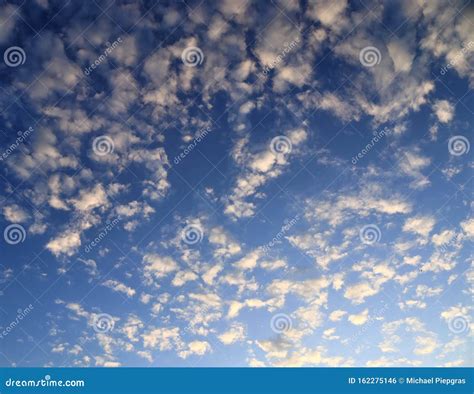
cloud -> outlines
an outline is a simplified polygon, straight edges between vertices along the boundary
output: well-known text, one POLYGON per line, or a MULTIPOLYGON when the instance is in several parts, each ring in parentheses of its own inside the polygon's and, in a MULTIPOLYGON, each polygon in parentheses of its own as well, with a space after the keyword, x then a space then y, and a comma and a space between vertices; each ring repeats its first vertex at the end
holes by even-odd
POLYGON ((170 257, 165 256, 161 256, 157 254, 151 253, 143 256, 143 260, 144 264, 143 271, 146 279, 151 282, 155 279, 160 279, 165 277, 169 274, 179 269, 178 264, 170 257))
POLYGON ((448 123, 453 119, 454 113, 454 107, 449 101, 445 100, 437 100, 433 105, 433 109, 437 118, 438 118, 439 122, 444 123, 448 123))
POLYGON ((334 322, 339 321, 343 318, 342 317, 346 315, 347 313, 346 311, 340 310, 336 310, 332 312, 331 312, 329 316, 329 319, 334 322))
POLYGON ((238 269, 243 270, 250 270, 254 269, 257 265, 257 263, 261 256, 261 251, 257 249, 251 252, 235 263, 235 267, 238 269))
POLYGON ((414 350, 414 354, 419 355, 427 355, 433 353, 438 346, 439 346, 435 338, 427 337, 416 337, 415 340, 416 342, 416 346, 414 350))
POLYGON ((408 176, 413 177, 413 182, 409 185, 414 189, 423 189, 429 186, 430 182, 428 178, 424 175, 423 176, 422 170, 429 166, 431 163, 431 159, 427 157, 420 154, 418 149, 406 150, 408 151, 403 152, 399 159, 399 167, 402 172, 408 176))
POLYGON ((244 149, 247 141, 243 140, 239 141, 244 145, 239 147, 239 152, 234 153, 234 157, 239 162, 244 163, 242 159, 246 157, 244 168, 236 181, 235 185, 230 194, 224 210, 225 213, 235 219, 246 217, 251 217, 255 212, 255 204, 245 200, 257 194, 257 190, 271 180, 281 175, 285 167, 289 165, 289 156, 294 155, 297 148, 300 145, 307 139, 308 135, 306 131, 302 128, 296 128, 289 131, 286 136, 276 136, 283 142, 282 145, 291 146, 286 154, 278 154, 272 145, 280 142, 273 140, 268 142, 267 148, 255 154, 251 154, 244 149))
POLYGON ((191 271, 179 271, 175 276, 172 281, 172 285, 178 287, 182 286, 187 282, 196 280, 198 277, 198 275, 191 271))
POLYGON ((78 197, 70 200, 75 209, 82 211, 90 211, 96 208, 107 206, 108 202, 107 196, 103 187, 101 184, 97 184, 95 187, 89 190, 84 190, 80 192, 78 197))
POLYGON ((17 8, 15 5, 9 4, 4 4, 0 9, 0 24, 2 27, 0 34, 0 43, 5 43, 9 38, 15 26, 17 19, 18 19, 17 8))
POLYGON ((155 328, 150 330, 142 335, 143 343, 144 347, 154 349, 158 348, 162 351, 167 350, 174 348, 181 348, 183 344, 180 334, 180 331, 178 327, 171 328, 155 328))
POLYGON ((230 345, 236 342, 243 341, 245 338, 245 328, 242 324, 238 323, 234 323, 229 330, 224 332, 218 336, 219 340, 224 344, 226 345, 230 345))
POLYGON ((318 0, 309 4, 308 12, 308 16, 309 16, 318 21, 324 26, 331 29, 340 30, 347 22, 344 16, 344 14, 347 8, 348 4, 346 0, 329 1, 327 0, 318 0))
POLYGON ((344 294, 344 297, 351 300, 355 304, 360 304, 364 302, 366 298, 376 295, 381 291, 383 284, 395 277, 395 270, 387 264, 378 264, 364 271, 359 275, 362 281, 352 285, 346 286, 344 294))
POLYGON ((403 231, 407 232, 411 232, 419 235, 423 237, 427 237, 433 229, 436 222, 434 218, 429 216, 416 216, 406 220, 403 226, 403 231))
POLYGON ((66 230, 65 233, 59 235, 55 238, 50 240, 46 245, 47 249, 56 256, 64 255, 68 256, 72 256, 77 250, 81 245, 80 232, 73 230, 66 230))
POLYGON ((136 294, 136 290, 118 281, 114 280, 108 280, 103 283, 103 286, 105 286, 117 292, 125 294, 127 297, 131 297, 135 295, 136 294))
POLYGON ((29 217, 28 213, 22 208, 19 205, 15 204, 11 204, 13 205, 4 206, 3 209, 3 214, 6 220, 13 223, 22 223, 26 221, 29 217))
POLYGON ((181 358, 185 359, 190 356, 193 355, 203 356, 205 354, 211 351, 211 347, 209 343, 205 341, 193 341, 189 343, 188 342, 187 350, 180 351, 178 354, 181 358))
POLYGON ((464 232, 470 237, 474 237, 474 219, 469 219, 460 223, 461 226, 464 232))
POLYGON ((413 61, 415 54, 413 50, 409 46, 407 42, 402 41, 398 39, 393 39, 388 43, 387 48, 390 56, 394 64, 395 72, 409 72, 411 69, 413 61))
POLYGON ((369 313, 368 309, 366 309, 359 314, 348 315, 348 319, 352 324, 357 325, 362 325, 366 323, 368 319, 369 313))

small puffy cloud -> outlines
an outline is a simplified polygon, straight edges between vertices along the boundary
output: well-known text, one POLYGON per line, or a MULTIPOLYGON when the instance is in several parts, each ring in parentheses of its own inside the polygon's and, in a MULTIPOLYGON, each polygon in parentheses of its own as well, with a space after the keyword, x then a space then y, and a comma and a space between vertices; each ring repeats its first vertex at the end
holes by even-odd
POLYGON ((191 271, 181 271, 177 273, 172 281, 172 285, 178 287, 182 286, 187 282, 196 280, 198 277, 198 275, 191 271))
POLYGON ((205 283, 209 285, 212 285, 218 274, 224 269, 223 266, 218 264, 211 267, 202 275, 202 278, 205 283))
POLYGON ((329 340, 338 340, 340 337, 336 335, 334 335, 336 331, 336 329, 335 328, 331 328, 323 331, 323 338, 329 340))
POLYGON ((19 15, 16 13, 18 9, 17 6, 10 4, 4 4, 0 9, 0 26, 2 26, 2 29, 0 29, 0 43, 2 44, 6 42, 9 38, 14 28, 19 15))
POLYGON ((430 180, 421 172, 432 163, 429 157, 425 156, 420 153, 419 149, 411 149, 403 152, 400 156, 398 164, 400 171, 408 176, 413 178, 413 181, 410 183, 410 187, 414 189, 423 189, 430 185, 430 180))
POLYGON ((436 116, 441 123, 448 123, 453 119, 454 113, 454 106, 449 101, 445 100, 438 100, 434 102, 433 109, 436 116))
POLYGON ((125 294, 127 297, 131 297, 135 295, 136 291, 132 288, 116 280, 108 280, 103 283, 103 286, 105 286, 117 292, 125 294))
POLYGON ((182 341, 180 335, 180 331, 178 327, 172 328, 156 328, 151 330, 147 332, 142 335, 143 340, 143 344, 145 348, 150 348, 155 349, 157 348, 162 351, 182 346, 182 341))
POLYGON ((308 135, 306 131, 302 128, 296 128, 288 131, 285 136, 278 136, 276 141, 270 140, 265 149, 254 154, 250 154, 247 150, 248 139, 242 139, 237 142, 234 148, 234 159, 243 166, 242 172, 238 177, 232 191, 228 197, 224 212, 229 215, 234 219, 253 216, 255 209, 255 204, 246 200, 252 196, 259 195, 258 190, 271 180, 280 176, 289 164, 289 157, 295 155, 298 147, 307 139, 308 135), (288 150, 288 154, 275 154, 272 144, 281 144, 288 150))
POLYGON ((281 268, 286 268, 287 264, 285 260, 281 259, 276 259, 278 260, 268 260, 262 261, 260 262, 260 266, 264 269, 270 271, 274 271, 281 268))
POLYGON ((416 346, 414 350, 414 354, 419 355, 427 355, 433 353, 439 345, 438 344, 436 339, 432 337, 425 337, 419 336, 415 338, 416 346))
POLYGON ((365 309, 365 310, 358 314, 353 314, 348 316, 348 319, 352 324, 357 325, 362 325, 366 323, 368 319, 369 313, 368 309, 365 309))
POLYGON ((67 230, 66 232, 49 241, 46 245, 46 248, 57 257, 61 255, 72 256, 77 250, 81 244, 80 233, 74 230, 67 230))
POLYGON ((215 227, 211 229, 208 240, 211 244, 217 246, 213 253, 215 257, 229 257, 237 254, 241 252, 241 248, 239 244, 233 240, 231 236, 227 233, 223 227, 215 227))
POLYGON ((71 199, 71 203, 77 210, 82 211, 90 211, 96 208, 104 206, 108 204, 107 196, 103 186, 99 184, 92 188, 88 190, 84 190, 80 192, 78 197, 71 199))
POLYGON ((118 215, 129 218, 138 215, 144 216, 142 217, 147 218, 156 211, 146 203, 137 201, 132 201, 131 203, 125 204, 120 205, 115 208, 118 215))
POLYGON ((329 316, 329 319, 334 322, 336 321, 340 321, 347 313, 346 311, 342 310, 336 310, 332 312, 331 312, 329 316))
POLYGON ((468 317, 470 312, 470 308, 464 306, 458 305, 459 306, 454 306, 449 308, 445 310, 440 314, 441 318, 448 322, 457 317, 464 317, 466 320, 468 317))
POLYGON ((411 70, 413 59, 415 54, 413 50, 409 47, 408 43, 397 39, 393 39, 388 43, 387 48, 390 56, 394 64, 395 72, 408 72, 411 70))
POLYGON ((100 274, 99 273, 96 262, 94 260, 90 259, 83 259, 79 258, 78 261, 79 261, 85 265, 88 272, 92 277, 96 277, 100 274))
POLYGON ((241 259, 235 263, 235 267, 241 270, 251 270, 255 268, 259 259, 261 256, 261 251, 259 250, 254 250, 241 259))
POLYGON ((469 219, 460 223, 461 227, 466 234, 466 235, 470 237, 474 237, 474 219, 469 219))
POLYGON ((343 23, 345 19, 343 16, 345 12, 348 5, 347 0, 337 0, 333 1, 329 0, 317 0, 309 3, 308 16, 314 19, 319 21, 323 26, 334 29, 343 23))
POLYGON ((234 323, 229 330, 225 332, 218 336, 219 339, 223 344, 228 345, 232 344, 239 341, 243 341, 245 338, 245 329, 244 325, 239 323, 234 323))
POLYGON ((148 254, 143 257, 143 261, 145 264, 143 269, 145 277, 150 280, 154 278, 160 279, 175 271, 177 271, 179 268, 178 264, 170 257, 166 256, 161 256, 157 254, 148 254))
POLYGON ((193 341, 188 344, 188 346, 187 350, 180 351, 178 354, 181 358, 185 359, 191 355, 195 355, 202 356, 207 353, 211 351, 211 347, 209 343, 205 341, 193 341))
POLYGON ((436 222, 434 218, 430 216, 416 216, 406 220, 403 226, 403 231, 407 232, 411 232, 419 235, 423 237, 427 237, 431 232, 436 222))
POLYGON ((370 297, 376 294, 381 290, 383 285, 390 280, 395 277, 396 272, 389 264, 377 264, 367 270, 364 270, 360 275, 362 281, 346 287, 346 291, 344 293, 344 297, 348 298, 355 304, 361 304, 368 297, 370 297))
POLYGON ((426 285, 418 285, 416 288, 416 295, 421 298, 437 296, 441 294, 444 288, 440 287, 432 288, 426 285))
POLYGON ((130 315, 127 319, 122 328, 121 327, 121 332, 124 333, 127 338, 132 342, 138 342, 140 338, 138 334, 140 330, 144 327, 144 323, 135 315, 130 315))
POLYGON ((22 223, 28 220, 29 216, 28 214, 23 208, 16 204, 14 204, 10 205, 4 206, 3 210, 3 214, 6 220, 13 223, 22 223))
POLYGON ((384 339, 378 346, 380 350, 384 353, 391 353, 398 352, 399 344, 401 340, 400 336, 395 335, 391 335, 390 337, 384 339))
POLYGON ((453 239, 456 234, 454 231, 450 230, 445 230, 438 234, 434 234, 431 239, 434 245, 438 247, 447 244, 453 239))

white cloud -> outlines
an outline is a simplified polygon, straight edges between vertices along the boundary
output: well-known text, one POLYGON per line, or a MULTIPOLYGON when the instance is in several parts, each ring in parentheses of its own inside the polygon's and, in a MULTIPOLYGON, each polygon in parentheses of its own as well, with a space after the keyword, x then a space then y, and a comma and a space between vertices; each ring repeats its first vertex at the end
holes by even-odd
POLYGON ((165 277, 169 274, 179 269, 178 264, 170 257, 151 253, 144 255, 143 260, 145 264, 143 270, 146 278, 151 281, 154 279, 160 279, 165 277))
POLYGON ((415 54, 413 50, 410 48, 408 43, 397 39, 393 39, 388 43, 387 48, 390 56, 394 64, 395 72, 408 72, 411 70, 413 59, 415 54))
POLYGON ((358 314, 353 314, 348 316, 348 319, 352 324, 357 325, 362 325, 366 323, 368 319, 369 313, 368 309, 365 309, 365 310, 358 314))
POLYGON ((19 205, 15 204, 11 204, 13 205, 8 205, 3 207, 3 214, 6 220, 13 223, 22 223, 26 221, 29 217, 28 213, 22 208, 19 205))
POLYGON ((198 275, 191 271, 181 271, 177 273, 176 274, 172 281, 172 285, 178 287, 182 286, 187 282, 196 280, 198 277, 198 275))
POLYGON ((454 115, 454 106, 449 101, 445 100, 437 100, 433 105, 433 109, 434 111, 436 116, 441 123, 448 123, 453 119, 454 115))
POLYGON ((334 322, 339 321, 343 318, 342 317, 346 315, 347 313, 346 311, 342 310, 336 310, 332 312, 331 312, 329 316, 329 319, 334 322))
POLYGON ((96 186, 91 189, 81 191, 78 197, 71 199, 71 203, 77 210, 82 211, 90 211, 96 208, 106 206, 108 205, 108 200, 104 188, 101 184, 97 184, 96 186))
POLYGON ((430 216, 423 216, 419 215, 414 217, 413 217, 406 220, 403 226, 403 231, 407 232, 411 232, 419 235, 423 237, 427 237, 431 232, 436 222, 434 218, 430 216))
POLYGON ((427 355, 432 353, 439 347, 438 343, 435 338, 429 337, 422 337, 420 336, 415 338, 416 346, 414 350, 414 354, 419 355, 427 355))
POLYGON ((103 283, 103 285, 117 292, 124 293, 127 297, 131 297, 135 295, 136 291, 136 290, 116 280, 108 280, 103 283))
POLYGON ((180 351, 178 354, 180 357, 185 359, 191 355, 195 355, 202 356, 207 353, 211 351, 211 347, 209 343, 205 341, 193 341, 188 344, 187 350, 180 351))
POLYGON ((55 238, 51 240, 46 244, 46 248, 49 250, 56 256, 64 255, 71 256, 75 253, 81 244, 80 233, 74 230, 68 230, 64 233, 59 235, 55 238))
POLYGON ((239 341, 243 341, 245 338, 245 328, 243 324, 237 323, 232 324, 232 325, 228 331, 226 331, 218 336, 219 339, 223 344, 228 345, 232 344, 239 341))
POLYGON ((172 328, 156 328, 151 330, 147 332, 142 335, 143 340, 143 344, 145 348, 150 348, 155 349, 157 348, 162 351, 167 350, 174 348, 178 348, 182 347, 182 341, 180 335, 180 331, 178 327, 172 328))
POLYGON ((244 257, 235 263, 235 267, 241 270, 251 270, 255 268, 259 259, 261 256, 261 251, 258 249, 249 253, 244 257))
POLYGON ((474 237, 474 219, 469 219, 459 223, 466 234, 466 235, 470 237, 474 237))

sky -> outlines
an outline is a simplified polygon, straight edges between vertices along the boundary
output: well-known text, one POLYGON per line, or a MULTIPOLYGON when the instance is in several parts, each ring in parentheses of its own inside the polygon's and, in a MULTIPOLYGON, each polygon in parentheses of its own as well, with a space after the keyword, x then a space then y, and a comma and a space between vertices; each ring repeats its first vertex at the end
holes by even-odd
POLYGON ((474 7, 467 1, 275 0, 266 2, 238 0, 208 1, 71 1, 31 0, 0 3, 0 270, 0 366, 147 366, 201 367, 206 366, 473 366, 473 256, 474 220, 472 216, 474 91, 474 7))

